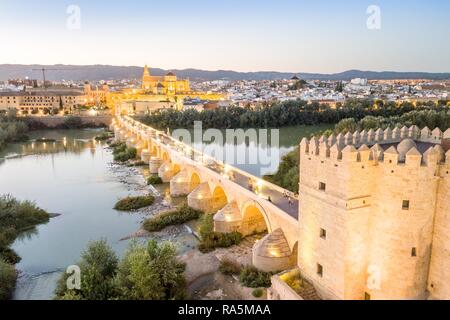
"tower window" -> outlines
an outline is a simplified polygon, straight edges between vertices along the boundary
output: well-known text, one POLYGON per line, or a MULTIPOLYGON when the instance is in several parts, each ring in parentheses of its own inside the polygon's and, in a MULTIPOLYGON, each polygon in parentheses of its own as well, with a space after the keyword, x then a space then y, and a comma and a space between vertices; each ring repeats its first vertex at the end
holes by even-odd
POLYGON ((320 229, 320 236, 322 239, 326 239, 327 233, 325 229, 320 229))
POLYGON ((408 200, 403 200, 402 205, 402 209, 405 210, 409 210, 410 206, 410 201, 408 200))
POLYGON ((322 182, 319 182, 319 190, 324 191, 326 191, 326 184, 322 182))
POLYGON ((320 275, 318 276, 323 277, 323 266, 319 264, 317 264, 317 275, 320 275))
POLYGON ((416 257, 417 255, 417 251, 415 247, 413 249, 412 247, 411 253, 411 257, 416 257))

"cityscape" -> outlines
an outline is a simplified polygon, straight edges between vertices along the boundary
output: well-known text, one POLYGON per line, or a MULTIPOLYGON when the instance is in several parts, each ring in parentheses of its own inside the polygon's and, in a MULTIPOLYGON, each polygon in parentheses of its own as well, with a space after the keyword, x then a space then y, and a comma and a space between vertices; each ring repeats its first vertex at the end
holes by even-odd
POLYGON ((450 9, 448 3, 415 1, 406 9, 398 2, 381 1, 377 4, 350 1, 346 3, 287 1, 283 9, 268 1, 244 3, 237 11, 236 2, 209 4, 194 0, 190 7, 178 0, 170 25, 162 17, 170 8, 164 3, 133 1, 135 8, 112 2, 99 14, 97 1, 71 4, 47 0, 39 8, 30 2, 0 4, 0 8, 15 13, 0 22, 13 28, 4 37, 14 45, 0 57, 0 301, 21 300, 159 301, 168 299, 174 316, 227 317, 238 315, 274 316, 281 300, 295 301, 301 305, 337 300, 450 300, 450 46, 442 40, 450 29, 443 12, 450 9), (14 37, 27 34, 26 25, 55 39, 41 43, 29 39, 36 51, 28 56, 14 37), (125 12, 128 16, 120 29, 107 20, 125 12), (413 33, 417 40, 408 54, 401 50, 413 33), (40 12, 48 19, 40 27, 32 11, 40 12), (312 34, 299 34, 302 27, 309 22, 312 34), (152 20, 141 13, 152 8, 152 20), (423 23, 409 19, 421 15, 423 23), (210 303, 221 302, 217 311, 210 303))

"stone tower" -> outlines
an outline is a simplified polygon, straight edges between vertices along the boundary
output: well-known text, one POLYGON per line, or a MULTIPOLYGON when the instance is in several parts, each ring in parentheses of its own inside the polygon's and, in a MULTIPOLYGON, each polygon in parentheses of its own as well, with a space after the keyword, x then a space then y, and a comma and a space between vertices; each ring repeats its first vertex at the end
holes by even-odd
POLYGON ((450 205, 448 178, 443 173, 450 160, 448 156, 446 160, 442 146, 444 136, 438 129, 431 132, 426 128, 420 132, 417 127, 356 132, 352 134, 315 138, 310 141, 304 139, 300 146, 300 205, 299 220, 300 226, 298 263, 303 275, 312 282, 324 299, 422 299, 435 296, 439 298, 450 297, 449 284, 449 223, 450 205))

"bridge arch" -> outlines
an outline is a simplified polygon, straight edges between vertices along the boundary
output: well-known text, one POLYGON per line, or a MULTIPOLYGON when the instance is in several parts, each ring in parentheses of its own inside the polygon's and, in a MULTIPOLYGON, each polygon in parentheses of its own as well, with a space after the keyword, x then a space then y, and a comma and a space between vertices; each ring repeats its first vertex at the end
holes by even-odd
POLYGON ((226 206, 229 201, 226 193, 222 186, 218 185, 216 185, 213 191, 212 196, 213 207, 214 211, 217 211, 221 209, 226 206))
POLYGON ((170 159, 169 155, 167 151, 162 151, 162 160, 165 161, 169 161, 170 159))
POLYGON ((200 176, 197 172, 193 171, 190 178, 190 190, 193 190, 199 186, 201 182, 201 180, 200 176))
POLYGON ((271 233, 272 230, 268 216, 263 207, 257 202, 253 200, 249 200, 242 205, 241 212, 242 217, 241 232, 243 236, 247 236, 256 233, 260 233, 266 231, 271 233))

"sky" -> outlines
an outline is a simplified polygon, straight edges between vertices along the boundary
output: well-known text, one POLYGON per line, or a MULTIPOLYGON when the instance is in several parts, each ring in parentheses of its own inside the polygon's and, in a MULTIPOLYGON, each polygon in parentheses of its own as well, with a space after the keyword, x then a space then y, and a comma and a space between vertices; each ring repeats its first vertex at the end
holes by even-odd
POLYGON ((312 1, 296 0, 140 0, 119 1, 115 0, 0 0, 0 63, 23 64, 101 64, 141 66, 147 64, 153 68, 175 69, 194 68, 209 70, 268 71, 333 73, 348 70, 450 72, 450 20, 447 15, 450 10, 450 1, 446 0, 316 0, 312 1), (368 8, 374 5, 379 8, 379 15, 373 11, 367 12, 368 8))

